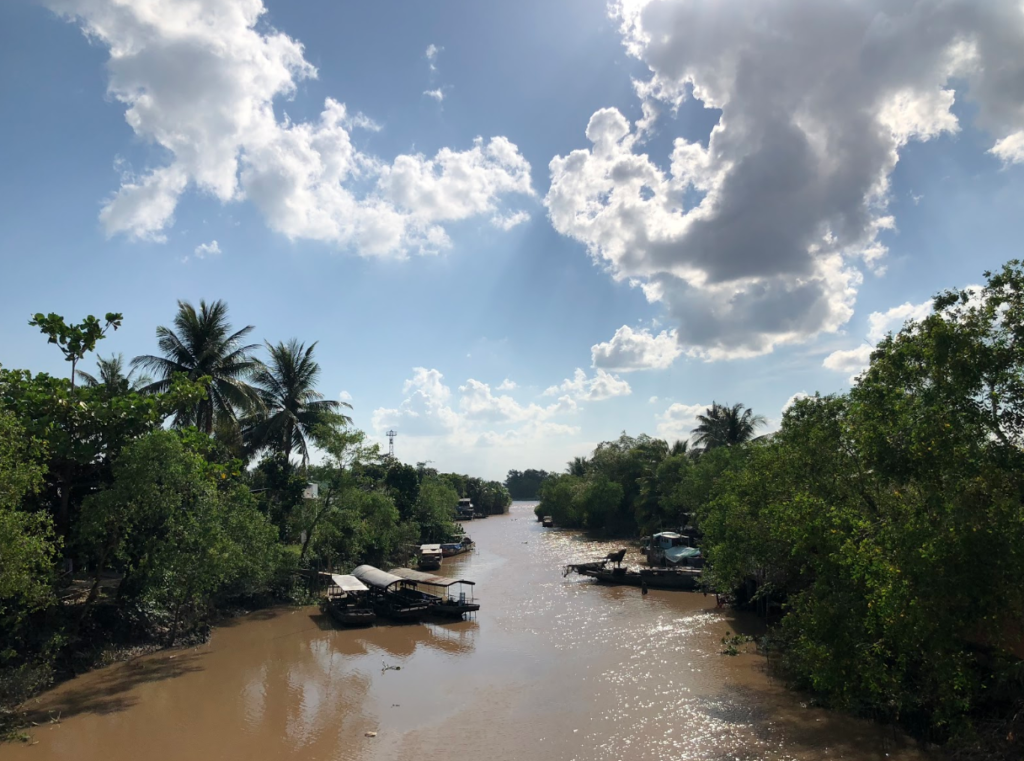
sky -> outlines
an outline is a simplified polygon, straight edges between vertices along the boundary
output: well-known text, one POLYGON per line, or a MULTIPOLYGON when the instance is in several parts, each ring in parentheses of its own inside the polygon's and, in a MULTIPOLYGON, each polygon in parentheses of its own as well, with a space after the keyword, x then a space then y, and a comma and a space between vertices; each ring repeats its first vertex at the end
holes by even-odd
POLYGON ((623 432, 686 440, 698 413, 713 402, 748 405, 775 426, 793 397, 847 390, 879 338, 928 313, 935 293, 982 282, 983 272, 1019 255, 1024 231, 1024 8, 1018 0, 873 0, 821 3, 814 0, 521 0, 515 3, 219 0, 6 0, 0 7, 0 364, 64 375, 68 366, 27 321, 33 313, 53 311, 72 319, 118 310, 125 321, 98 349, 131 357, 156 351, 154 330, 172 321, 178 301, 225 300, 234 326, 254 325, 256 341, 315 340, 324 396, 351 403, 353 423, 382 445, 393 428, 398 458, 500 480, 509 469, 555 469, 623 432))

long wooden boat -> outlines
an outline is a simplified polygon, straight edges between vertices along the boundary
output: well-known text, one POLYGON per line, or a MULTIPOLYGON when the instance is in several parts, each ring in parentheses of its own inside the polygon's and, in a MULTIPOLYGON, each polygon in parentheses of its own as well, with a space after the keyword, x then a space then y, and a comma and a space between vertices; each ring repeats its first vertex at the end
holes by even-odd
POLYGON ((429 603, 416 596, 416 583, 388 573, 369 565, 364 564, 354 569, 353 575, 369 587, 368 600, 376 614, 397 621, 418 621, 429 612, 429 603))
POLYGON ((662 589, 692 591, 698 589, 702 575, 701 569, 689 568, 656 569, 652 568, 631 569, 623 567, 608 567, 607 560, 567 565, 564 570, 564 576, 574 572, 606 584, 627 585, 640 587, 645 586, 652 589, 662 589))
POLYGON ((474 545, 474 541, 465 535, 459 542, 445 543, 440 545, 441 551, 444 558, 450 557, 470 551, 474 545))
POLYGON ((405 568, 394 568, 388 573, 416 582, 417 592, 430 602, 430 614, 452 618, 461 618, 464 614, 478 611, 481 607, 475 600, 473 594, 474 582, 470 580, 444 577, 405 568), (452 586, 459 585, 456 593, 452 593, 452 586), (469 590, 464 589, 468 586, 469 590))
POLYGON ((333 620, 342 625, 351 627, 372 625, 376 619, 376 615, 367 601, 368 588, 355 576, 347 575, 332 574, 327 598, 321 602, 321 610, 329 615, 333 620))

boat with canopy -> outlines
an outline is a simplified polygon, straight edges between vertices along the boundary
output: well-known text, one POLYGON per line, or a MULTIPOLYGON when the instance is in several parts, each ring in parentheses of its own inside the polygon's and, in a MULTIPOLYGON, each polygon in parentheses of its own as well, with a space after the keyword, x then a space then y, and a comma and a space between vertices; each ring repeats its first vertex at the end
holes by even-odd
POLYGON ((400 621, 414 621, 423 617, 429 610, 430 604, 418 590, 416 582, 381 570, 370 565, 365 564, 353 569, 353 575, 368 587, 368 598, 375 614, 400 621))
POLYGON ((321 603, 321 609, 339 624, 346 626, 368 626, 374 623, 376 615, 370 606, 367 599, 368 587, 353 575, 330 574, 330 581, 327 591, 327 598, 321 603))
POLYGON ((430 612, 447 617, 460 618, 466 613, 478 611, 481 606, 475 601, 473 593, 475 582, 469 580, 445 577, 406 568, 393 568, 389 573, 417 584, 417 591, 427 599, 431 606, 430 612))

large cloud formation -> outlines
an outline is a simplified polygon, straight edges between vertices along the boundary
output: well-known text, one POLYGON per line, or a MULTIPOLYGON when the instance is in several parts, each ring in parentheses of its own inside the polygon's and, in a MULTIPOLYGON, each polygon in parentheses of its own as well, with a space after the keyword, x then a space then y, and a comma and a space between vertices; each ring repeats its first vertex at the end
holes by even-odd
POLYGON ((975 123, 992 135, 991 153, 1004 162, 1024 162, 1024 7, 1016 0, 871 0, 837 3, 800 0, 754 3, 744 0, 620 0, 612 5, 629 53, 647 64, 651 77, 635 84, 645 116, 633 126, 616 108, 595 112, 585 131, 591 146, 551 160, 551 186, 546 202, 553 225, 561 233, 580 241, 613 276, 640 284, 650 302, 662 302, 678 324, 678 342, 689 354, 712 359, 755 355, 838 328, 850 319, 863 266, 878 268, 885 251, 878 233, 895 225, 886 212, 889 179, 904 144, 959 130, 952 110, 956 85, 976 109, 975 123), (706 144, 677 137, 665 170, 642 151, 662 109, 676 108, 690 96, 722 113, 706 144))
POLYGON ((294 95, 297 82, 318 75, 297 40, 257 24, 266 10, 259 0, 43 0, 55 12, 78 22, 88 37, 110 49, 108 94, 126 106, 126 120, 139 138, 167 149, 170 162, 137 176, 126 172, 119 191, 103 205, 101 220, 107 233, 158 240, 164 239, 181 195, 192 186, 225 202, 247 199, 256 204, 270 228, 289 237, 326 241, 370 255, 402 255, 409 251, 432 252, 451 245, 443 224, 483 214, 501 219, 499 199, 509 193, 532 195, 529 164, 506 138, 479 139, 466 151, 443 149, 433 157, 403 154, 388 164, 353 147, 353 129, 379 129, 367 116, 350 114, 344 104, 328 97, 318 120, 303 123, 275 117, 273 101, 294 95))

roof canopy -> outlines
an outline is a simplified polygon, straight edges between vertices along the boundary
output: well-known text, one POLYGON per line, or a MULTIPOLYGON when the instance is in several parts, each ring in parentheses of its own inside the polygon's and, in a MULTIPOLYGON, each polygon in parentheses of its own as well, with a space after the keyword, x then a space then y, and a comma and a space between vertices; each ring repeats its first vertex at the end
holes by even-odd
POLYGON ((370 565, 364 564, 354 569, 353 574, 359 580, 371 587, 381 590, 386 590, 393 585, 407 580, 399 576, 388 573, 370 565))
POLYGON ((345 592, 350 592, 367 591, 368 588, 357 578, 352 575, 347 575, 331 574, 331 579, 334 586, 338 587, 345 592))
POLYGON ((421 553, 441 553, 441 544, 422 544, 420 548, 421 553))
POLYGON ((669 531, 655 533, 653 537, 662 537, 672 539, 684 538, 678 533, 669 531))
POLYGON ((388 573, 402 579, 413 581, 422 584, 440 587, 449 587, 455 584, 462 584, 475 585, 475 582, 467 580, 439 576, 406 568, 394 568, 388 573))

